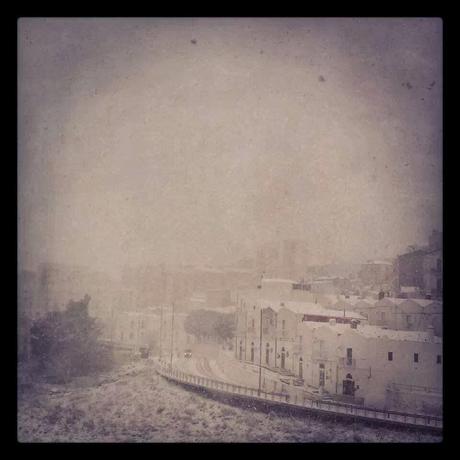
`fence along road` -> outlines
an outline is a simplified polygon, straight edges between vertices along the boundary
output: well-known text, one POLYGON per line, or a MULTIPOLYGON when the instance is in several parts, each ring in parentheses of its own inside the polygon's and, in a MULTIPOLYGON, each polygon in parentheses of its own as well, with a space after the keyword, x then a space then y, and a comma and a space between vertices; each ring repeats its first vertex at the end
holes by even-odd
POLYGON ((169 363, 162 361, 154 360, 155 372, 166 378, 196 388, 203 388, 214 392, 262 401, 270 404, 287 407, 295 407, 322 414, 334 414, 359 420, 375 421, 380 423, 427 429, 435 431, 441 431, 443 427, 442 417, 382 410, 368 407, 356 406, 335 402, 314 400, 304 397, 300 399, 297 395, 293 395, 261 391, 259 396, 258 389, 247 387, 192 374, 185 373, 176 368, 171 369, 169 363))

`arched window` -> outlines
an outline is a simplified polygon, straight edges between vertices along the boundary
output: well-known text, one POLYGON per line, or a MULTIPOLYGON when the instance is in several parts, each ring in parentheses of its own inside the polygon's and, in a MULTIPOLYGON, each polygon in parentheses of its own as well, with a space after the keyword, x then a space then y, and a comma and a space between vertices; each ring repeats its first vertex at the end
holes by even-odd
POLYGON ((254 342, 251 342, 251 362, 254 362, 254 355, 255 351, 254 346, 254 342))

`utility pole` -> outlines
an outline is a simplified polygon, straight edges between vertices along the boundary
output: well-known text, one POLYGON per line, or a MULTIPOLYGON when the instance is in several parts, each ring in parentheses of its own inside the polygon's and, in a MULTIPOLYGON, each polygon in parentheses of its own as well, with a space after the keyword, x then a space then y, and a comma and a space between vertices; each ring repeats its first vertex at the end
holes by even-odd
POLYGON ((258 396, 260 396, 261 388, 261 383, 262 367, 261 362, 262 364, 262 308, 261 306, 260 313, 260 337, 259 356, 259 379, 258 396))
POLYGON ((161 304, 160 323, 160 330, 159 349, 159 359, 161 362, 162 354, 162 334, 163 316, 163 304, 161 304))
POLYGON ((174 329, 174 303, 172 303, 172 313, 171 332, 171 344, 170 363, 170 368, 172 371, 173 353, 173 347, 174 329))
POLYGON ((114 306, 112 302, 111 307, 111 313, 110 332, 110 341, 112 349, 113 349, 113 335, 115 319, 114 316, 114 306))
POLYGON ((246 324, 245 335, 245 341, 244 360, 247 361, 247 347, 248 323, 248 311, 246 308, 245 317, 246 324))
MULTIPOLYGON (((136 343, 137 341, 137 348, 139 352, 140 346, 140 327, 140 323, 141 319, 138 314, 137 319, 137 338, 136 343)), ((140 311, 139 313, 142 315, 142 314, 140 311)))

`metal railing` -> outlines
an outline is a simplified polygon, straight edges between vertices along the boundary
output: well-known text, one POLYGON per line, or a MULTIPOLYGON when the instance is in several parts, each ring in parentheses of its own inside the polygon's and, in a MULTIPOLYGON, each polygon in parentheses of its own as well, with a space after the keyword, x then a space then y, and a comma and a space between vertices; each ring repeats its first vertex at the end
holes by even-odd
POLYGON ((185 373, 175 368, 171 369, 170 365, 164 362, 155 362, 156 371, 161 375, 167 378, 196 387, 206 388, 210 390, 274 403, 293 406, 324 413, 331 413, 353 417, 357 419, 381 421, 386 423, 421 427, 442 430, 443 426, 443 421, 442 417, 431 415, 413 414, 353 405, 344 403, 311 399, 304 395, 297 394, 293 395, 281 393, 272 393, 261 390, 260 394, 257 388, 242 386, 231 383, 185 373))

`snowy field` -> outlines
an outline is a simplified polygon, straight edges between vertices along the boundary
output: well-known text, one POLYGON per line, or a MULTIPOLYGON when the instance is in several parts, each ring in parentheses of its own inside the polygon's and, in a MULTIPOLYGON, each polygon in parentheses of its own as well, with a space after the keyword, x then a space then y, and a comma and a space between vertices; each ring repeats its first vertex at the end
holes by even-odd
POLYGON ((402 431, 396 429, 369 427, 359 423, 346 425, 314 417, 284 416, 278 414, 257 412, 251 409, 232 406, 210 399, 171 383, 156 375, 151 366, 143 360, 120 367, 115 371, 97 377, 77 379, 67 385, 34 384, 32 388, 21 392, 18 399, 18 442, 273 442, 439 442, 442 438, 433 434, 402 431))

